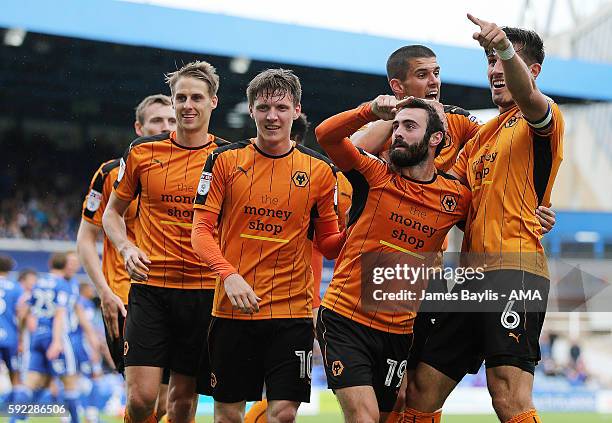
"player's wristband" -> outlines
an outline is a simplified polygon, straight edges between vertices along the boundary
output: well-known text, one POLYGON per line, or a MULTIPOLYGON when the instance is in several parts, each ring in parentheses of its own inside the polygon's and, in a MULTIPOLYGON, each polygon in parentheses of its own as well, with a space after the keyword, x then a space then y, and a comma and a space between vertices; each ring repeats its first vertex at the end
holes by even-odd
POLYGON ((513 46, 511 42, 510 42, 508 47, 506 49, 502 50, 495 50, 497 55, 500 59, 505 61, 510 59, 515 55, 515 51, 513 46))

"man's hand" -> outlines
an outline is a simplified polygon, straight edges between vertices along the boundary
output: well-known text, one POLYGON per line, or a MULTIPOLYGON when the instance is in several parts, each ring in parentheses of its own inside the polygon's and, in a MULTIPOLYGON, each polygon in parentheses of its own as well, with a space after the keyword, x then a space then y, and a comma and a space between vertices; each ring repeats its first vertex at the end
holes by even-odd
POLYGON ((123 303, 120 298, 111 291, 109 290, 101 294, 101 304, 102 314, 108 328, 110 330, 110 334, 113 339, 119 338, 120 334, 120 330, 118 320, 118 313, 120 312, 124 318, 127 312, 123 303))
POLYGON ((258 297, 248 283, 243 278, 240 274, 235 273, 228 276, 224 281, 224 288, 233 306, 245 313, 252 314, 259 311, 259 307, 258 302, 262 300, 258 297))
POLYGON ((63 350, 63 345, 59 342, 55 342, 53 341, 50 345, 46 353, 46 357, 50 360, 54 360, 58 358, 60 354, 63 350))
POLYGON ((380 95, 371 102, 371 109, 373 113, 383 120, 392 120, 395 116, 397 110, 396 105, 398 104, 398 100, 394 96, 388 95, 380 95))
POLYGON ((486 50, 494 49, 500 51, 507 49, 511 44, 504 31, 495 24, 479 19, 468 13, 467 16, 469 20, 480 27, 480 31, 473 34, 473 38, 478 41, 481 46, 486 50))
POLYGON ((543 206, 539 206, 536 210, 536 215, 542 227, 542 234, 545 234, 551 231, 554 226, 556 222, 556 216, 555 212, 551 209, 543 206))
POLYGON ((126 269, 131 278, 137 281, 147 281, 149 269, 147 266, 151 263, 145 253, 132 244, 129 244, 121 248, 120 253, 123 257, 126 269))

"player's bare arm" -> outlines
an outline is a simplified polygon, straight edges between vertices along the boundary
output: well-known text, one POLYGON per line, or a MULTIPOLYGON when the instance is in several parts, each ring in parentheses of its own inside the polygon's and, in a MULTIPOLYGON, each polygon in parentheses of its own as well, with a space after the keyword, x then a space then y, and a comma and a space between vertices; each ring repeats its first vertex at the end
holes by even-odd
POLYGON ((131 202, 120 199, 114 192, 111 195, 103 216, 103 225, 106 234, 123 258, 127 271, 131 278, 137 281, 146 281, 148 278, 149 267, 150 261, 145 253, 143 252, 130 241, 127 236, 127 232, 123 216, 128 207, 131 202))
POLYGON ((96 289, 101 300, 101 306, 103 317, 107 325, 111 332, 111 336, 116 339, 119 335, 118 313, 120 313, 125 317, 127 312, 121 299, 115 294, 111 290, 103 274, 100 260, 96 246, 96 241, 100 232, 99 227, 83 219, 82 218, 77 237, 77 251, 81 262, 96 289))
POLYGON ((66 309, 63 307, 56 307, 55 313, 53 318, 52 335, 52 342, 47 350, 46 355, 49 360, 54 360, 58 358, 60 353, 63 351, 63 340, 65 335, 66 321, 65 323, 66 315, 66 309))
POLYGON ((540 92, 535 83, 535 79, 542 66, 536 63, 528 67, 520 56, 514 52, 512 44, 508 39, 504 31, 494 23, 482 20, 468 13, 467 18, 481 29, 473 34, 473 38, 486 50, 495 50, 497 54, 489 56, 489 66, 495 66, 496 60, 501 60, 503 71, 503 81, 510 92, 514 101, 526 118, 531 121, 538 121, 546 115, 548 108, 548 102, 545 96, 540 92), (530 68, 535 68, 535 77, 530 68))
POLYGON ((88 342, 91 349, 90 353, 91 355, 91 360, 95 362, 99 360, 100 342, 97 334, 91 323, 87 317, 83 308, 81 304, 77 303, 75 306, 75 313, 78 319, 79 323, 88 342))

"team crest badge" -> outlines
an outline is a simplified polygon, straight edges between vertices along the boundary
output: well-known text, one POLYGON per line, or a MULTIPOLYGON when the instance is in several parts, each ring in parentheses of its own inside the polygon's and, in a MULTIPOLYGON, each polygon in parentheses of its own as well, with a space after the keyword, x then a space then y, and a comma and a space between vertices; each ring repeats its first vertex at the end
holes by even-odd
POLYGON ((309 180, 309 178, 306 172, 300 171, 296 171, 293 176, 292 179, 295 185, 299 187, 304 187, 308 184, 309 180))
POLYGON ((506 122, 504 126, 505 128, 509 128, 515 125, 518 121, 518 117, 516 115, 514 116, 513 116, 506 122))
POLYGON ((337 360, 332 363, 332 369, 331 367, 332 373, 335 377, 336 375, 336 377, 341 375, 344 369, 344 367, 341 361, 339 360, 337 360))
POLYGON ((210 384, 212 388, 215 388, 217 383, 217 380, 215 374, 211 372, 211 377, 210 384))
POLYGON ((455 211, 458 202, 456 196, 451 194, 447 194, 443 196, 441 200, 441 204, 444 210, 449 213, 455 211))

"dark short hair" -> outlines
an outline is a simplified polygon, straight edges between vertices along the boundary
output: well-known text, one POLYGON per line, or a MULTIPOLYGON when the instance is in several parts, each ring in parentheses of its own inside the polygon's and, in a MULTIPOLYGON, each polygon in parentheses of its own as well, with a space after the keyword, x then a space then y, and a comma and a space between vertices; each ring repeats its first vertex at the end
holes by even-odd
POLYGON ((534 31, 520 28, 510 27, 502 27, 502 30, 505 32, 508 39, 515 47, 525 62, 529 65, 536 63, 542 64, 545 58, 545 54, 543 42, 540 36, 534 31))
POLYGON ((49 259, 49 266, 51 269, 58 270, 63 270, 66 266, 68 253, 64 252, 56 252, 51 255, 49 259))
POLYGON ((278 95, 290 95, 294 106, 297 106, 301 100, 302 91, 299 79, 293 72, 294 71, 278 68, 280 69, 268 69, 260 73, 249 82, 246 92, 249 106, 253 106, 257 96, 262 95, 266 98, 278 95))
POLYGON ((408 45, 400 48, 393 52, 388 58, 386 66, 388 80, 397 79, 401 80, 405 79, 406 75, 409 71, 410 64, 409 61, 416 58, 427 58, 436 57, 435 53, 428 47, 421 45, 408 45))
POLYGON ((18 281, 22 281, 29 275, 34 275, 36 278, 38 275, 37 271, 32 268, 26 268, 19 272, 18 279, 18 281))
POLYGON ((7 273, 11 271, 14 267, 15 263, 13 259, 9 256, 8 255, 0 254, 0 273, 7 273))
POLYGON ((434 132, 442 132, 443 136, 441 142, 436 146, 435 157, 438 156, 444 145, 444 140, 445 134, 444 125, 440 117, 434 107, 426 101, 422 99, 412 97, 400 110, 408 108, 416 108, 425 110, 427 113, 427 125, 424 137, 425 139, 429 139, 434 132))
POLYGON ((303 143, 305 139, 306 134, 310 126, 310 121, 309 123, 305 113, 301 113, 298 118, 294 120, 291 128, 291 139, 295 140, 298 143, 303 143))

